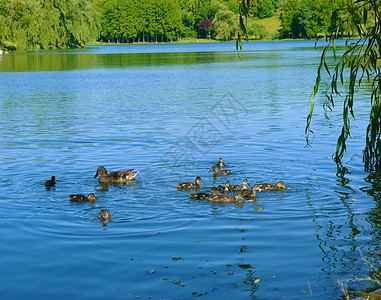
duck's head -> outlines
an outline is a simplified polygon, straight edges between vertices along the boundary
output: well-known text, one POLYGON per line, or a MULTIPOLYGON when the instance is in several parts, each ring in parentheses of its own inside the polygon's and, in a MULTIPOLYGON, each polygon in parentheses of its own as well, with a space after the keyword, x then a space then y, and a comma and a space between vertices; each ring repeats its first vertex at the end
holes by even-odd
POLYGON ((208 172, 208 173, 213 171, 214 172, 215 172, 216 174, 217 170, 215 166, 212 166, 208 172))
POLYGON ((239 193, 234 196, 235 200, 241 200, 239 199, 244 200, 245 200, 242 194, 243 193, 239 193))
POLYGON ((107 171, 105 167, 101 166, 99 167, 98 168, 96 174, 94 176, 95 179, 98 175, 107 175, 107 171))
POLYGON ((55 182, 55 176, 51 176, 51 179, 49 179, 53 182, 55 182))
POLYGON ((243 185, 246 186, 251 186, 247 179, 244 179, 243 181, 243 185))
POLYGON ((277 187, 282 189, 286 189, 286 185, 285 184, 283 181, 278 181, 276 184, 277 187))
POLYGON ((90 193, 88 196, 88 200, 90 201, 94 201, 98 200, 93 193, 90 193))
POLYGON ((214 186, 211 190, 211 194, 214 195, 217 193, 219 193, 219 190, 215 187, 214 186))
POLYGON ((195 182, 196 184, 203 183, 204 183, 201 178, 202 177, 196 177, 195 182))
POLYGON ((226 181, 225 186, 226 187, 230 187, 231 185, 230 181, 226 181))

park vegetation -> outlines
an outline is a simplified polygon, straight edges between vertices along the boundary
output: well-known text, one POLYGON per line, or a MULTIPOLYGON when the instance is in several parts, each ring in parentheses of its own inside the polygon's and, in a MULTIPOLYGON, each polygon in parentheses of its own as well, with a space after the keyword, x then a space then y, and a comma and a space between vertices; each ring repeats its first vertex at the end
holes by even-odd
POLYGON ((0 0, 0 49, 10 50, 64 48, 69 47, 80 47, 92 42, 98 37, 99 28, 98 14, 93 7, 92 1, 87 0, 0 0))
MULTIPOLYGON (((249 3, 247 10, 248 19, 245 29, 246 38, 253 39, 295 38, 314 38, 326 35, 346 17, 346 0, 249 0, 95 0, 1 0, 0 5, 0 49, 42 49, 72 47, 80 47, 97 40, 110 43, 159 42, 169 42, 187 39, 206 39, 224 41, 236 40, 242 33, 242 12, 240 8, 243 2, 249 3), (261 20, 274 20, 276 30, 271 32, 261 20)), ((340 35, 347 35, 355 31, 355 27, 349 24, 341 27, 340 35)))

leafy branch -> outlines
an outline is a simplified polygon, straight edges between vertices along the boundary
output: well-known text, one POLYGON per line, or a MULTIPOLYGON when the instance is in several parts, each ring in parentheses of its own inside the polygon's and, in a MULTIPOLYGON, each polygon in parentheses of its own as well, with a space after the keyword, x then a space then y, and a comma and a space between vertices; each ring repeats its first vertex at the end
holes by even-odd
POLYGON ((323 68, 331 79, 329 92, 323 106, 325 111, 332 110, 335 104, 335 96, 341 96, 337 85, 343 86, 346 90, 346 96, 343 104, 342 125, 342 129, 337 141, 336 150, 334 156, 334 160, 338 166, 342 166, 342 160, 347 148, 347 138, 350 137, 350 120, 355 118, 354 107, 354 102, 357 91, 362 88, 371 88, 371 108, 369 122, 366 132, 366 146, 364 150, 363 159, 365 170, 370 171, 378 170, 381 166, 381 105, 380 100, 381 78, 381 41, 380 37, 381 29, 381 13, 379 0, 358 0, 353 3, 348 2, 348 21, 355 25, 356 35, 360 38, 354 42, 346 43, 346 50, 338 59, 336 56, 336 40, 338 36, 339 28, 336 28, 334 32, 330 35, 327 46, 323 50, 319 66, 317 70, 317 75, 311 98, 310 109, 307 119, 305 131, 307 144, 310 144, 311 124, 312 117, 315 105, 315 99, 321 83, 321 73, 323 68), (331 73, 327 61, 327 49, 332 49, 336 63, 331 73), (349 75, 347 85, 345 78, 349 75))

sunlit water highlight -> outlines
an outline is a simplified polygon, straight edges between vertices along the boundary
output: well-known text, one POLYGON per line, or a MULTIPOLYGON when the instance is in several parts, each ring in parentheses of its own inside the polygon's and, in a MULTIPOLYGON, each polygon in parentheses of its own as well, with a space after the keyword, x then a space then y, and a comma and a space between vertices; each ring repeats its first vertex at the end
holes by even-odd
MULTIPOLYGON (((250 298, 331 299, 342 294, 337 281, 370 274, 360 254, 372 258, 379 245, 379 199, 361 166, 368 105, 366 94, 359 98, 347 159, 350 173, 342 177, 336 177, 336 167, 331 158, 340 128, 340 107, 336 108, 327 121, 318 103, 313 125, 315 136, 313 148, 305 148, 304 132, 308 101, 314 82, 322 48, 314 48, 314 41, 246 43, 244 60, 238 60, 232 43, 158 45, 98 46, 75 50, 20 53, 0 56, 0 130, 1 164, 0 182, 1 282, 0 293, 4 299, 17 298, 171 298, 186 299, 201 295, 205 298, 250 298), (229 179, 234 185, 246 178, 251 183, 283 181, 292 188, 281 192, 261 192, 254 203, 221 205, 188 198, 188 192, 177 191, 176 182, 193 181, 197 175, 203 177, 202 192, 229 179), (93 177, 100 164, 110 170, 135 169, 140 171, 136 181, 125 185, 102 186, 93 177), (222 156, 233 174, 214 179, 208 170, 222 156), (68 194, 94 192, 100 200, 94 203, 70 203, 68 194), (113 213, 111 221, 104 225, 96 216, 103 207, 113 213), (47 190, 43 183, 53 175, 57 178, 57 186, 47 190)), ((321 104, 324 99, 323 92, 317 100, 321 104)))

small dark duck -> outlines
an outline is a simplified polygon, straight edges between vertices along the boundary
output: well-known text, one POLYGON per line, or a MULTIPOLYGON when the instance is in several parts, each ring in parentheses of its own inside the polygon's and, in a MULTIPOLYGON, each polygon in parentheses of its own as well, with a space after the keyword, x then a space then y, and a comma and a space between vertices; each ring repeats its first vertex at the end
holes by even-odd
POLYGON ((199 189, 200 187, 200 183, 203 183, 202 179, 200 177, 196 177, 195 182, 195 183, 190 182, 178 183, 176 184, 178 189, 184 190, 191 189, 199 189))
POLYGON ((228 175, 232 172, 229 170, 223 170, 217 171, 216 167, 214 166, 212 166, 208 173, 213 171, 215 176, 220 175, 228 175))
POLYGON ((247 189, 247 185, 248 186, 252 187, 251 186, 246 178, 245 180, 244 178, 242 186, 240 185, 235 185, 231 186, 231 190, 236 191, 241 191, 247 189))
POLYGON ((225 203, 238 202, 238 200, 245 200, 242 194, 240 192, 233 197, 232 197, 225 195, 212 195, 206 199, 210 200, 209 201, 217 202, 221 203, 225 203))
POLYGON ((91 193, 87 196, 82 195, 78 194, 75 194, 69 195, 71 203, 72 202, 93 202, 97 200, 98 200, 93 193, 91 193))
POLYGON ((229 194, 231 191, 231 185, 230 181, 226 181, 225 185, 219 185, 217 186, 217 190, 221 193, 229 194))
POLYGON ((135 179, 135 178, 139 172, 140 171, 133 172, 133 169, 125 171, 116 171, 108 173, 105 167, 101 166, 99 167, 98 167, 97 171, 94 177, 95 179, 98 175, 102 175, 99 178, 99 182, 104 183, 115 182, 122 183, 135 179))
POLYGON ((221 170, 225 165, 226 167, 226 164, 224 163, 222 158, 219 158, 219 161, 216 163, 217 167, 218 165, 221 170))
POLYGON ((46 181, 45 184, 46 187, 51 187, 55 186, 56 182, 55 181, 55 176, 51 176, 51 179, 46 181))
POLYGON ((98 218, 104 221, 107 220, 111 219, 112 215, 109 211, 105 209, 101 209, 100 213, 98 214, 98 218))
POLYGON ((214 195, 219 192, 217 188, 213 187, 211 190, 211 194, 203 193, 192 193, 194 194, 190 193, 189 196, 190 198, 198 200, 207 199, 209 197, 214 195))
POLYGON ((257 184, 254 186, 256 187, 258 191, 275 190, 282 190, 287 188, 284 182, 283 181, 279 181, 274 185, 269 183, 265 183, 257 184))

